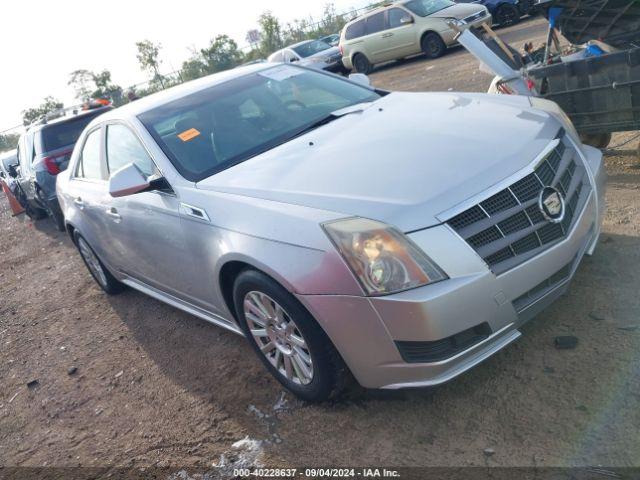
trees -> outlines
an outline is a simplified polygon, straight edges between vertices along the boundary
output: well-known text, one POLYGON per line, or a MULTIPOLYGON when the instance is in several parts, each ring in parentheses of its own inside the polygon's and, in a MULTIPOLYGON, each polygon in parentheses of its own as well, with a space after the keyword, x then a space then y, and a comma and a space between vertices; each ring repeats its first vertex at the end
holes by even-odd
POLYGON ((63 108, 64 104, 60 101, 51 96, 47 96, 39 106, 35 107, 22 111, 23 120, 23 124, 26 126, 30 124, 39 118, 49 113, 63 108))
POLYGON ((258 22, 260 29, 260 48, 261 52, 265 57, 277 50, 283 47, 282 28, 278 20, 269 10, 260 15, 258 22))
POLYGON ((164 78, 160 73, 161 60, 159 58, 159 54, 162 47, 160 43, 155 44, 149 40, 144 40, 136 43, 136 45, 138 52, 136 56, 141 69, 152 74, 151 84, 158 84, 164 89, 164 78))
POLYGON ((91 99, 106 98, 110 99, 116 106, 122 104, 122 88, 111 81, 111 75, 110 71, 106 69, 97 73, 84 69, 72 71, 68 83, 74 90, 77 98, 82 101, 87 101, 91 99))
POLYGON ((16 148, 19 138, 19 134, 0 134, 0 153, 8 150, 12 150, 16 148))
POLYGON ((183 62, 180 74, 183 81, 190 80, 221 71, 236 67, 243 61, 244 57, 236 42, 226 35, 219 35, 210 40, 209 46, 198 51, 193 48, 191 58, 183 62))
POLYGON ((226 35, 219 35, 210 41, 209 46, 201 50, 200 53, 206 64, 207 73, 213 73, 233 68, 242 62, 243 55, 235 41, 226 35))

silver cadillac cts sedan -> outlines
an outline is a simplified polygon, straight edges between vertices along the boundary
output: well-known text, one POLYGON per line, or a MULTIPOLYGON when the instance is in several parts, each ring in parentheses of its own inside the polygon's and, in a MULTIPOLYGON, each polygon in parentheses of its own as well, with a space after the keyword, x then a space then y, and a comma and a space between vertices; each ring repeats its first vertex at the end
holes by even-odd
POLYGON ((438 385, 461 374, 520 337, 520 327, 565 292, 584 254, 592 254, 599 236, 606 177, 600 151, 581 144, 571 123, 553 102, 527 97, 452 93, 391 93, 374 89, 362 75, 347 79, 297 66, 264 63, 217 74, 152 95, 97 117, 83 132, 72 155, 69 169, 58 177, 57 190, 68 230, 94 279, 109 295, 130 287, 244 336, 267 368, 289 390, 307 401, 320 401, 338 392, 350 373, 363 387, 392 389, 438 385))

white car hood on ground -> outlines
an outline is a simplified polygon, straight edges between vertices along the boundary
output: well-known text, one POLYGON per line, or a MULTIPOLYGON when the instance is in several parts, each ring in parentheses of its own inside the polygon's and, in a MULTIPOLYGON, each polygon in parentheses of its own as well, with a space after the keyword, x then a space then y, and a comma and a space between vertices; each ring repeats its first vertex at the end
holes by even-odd
POLYGON ((349 216, 360 216, 387 222, 406 232, 420 229, 439 223, 436 215, 485 190, 529 164, 557 134, 560 125, 549 114, 531 108, 526 97, 447 93, 391 93, 360 113, 351 113, 276 148, 214 175, 198 183, 197 188, 248 196, 332 211, 349 216))

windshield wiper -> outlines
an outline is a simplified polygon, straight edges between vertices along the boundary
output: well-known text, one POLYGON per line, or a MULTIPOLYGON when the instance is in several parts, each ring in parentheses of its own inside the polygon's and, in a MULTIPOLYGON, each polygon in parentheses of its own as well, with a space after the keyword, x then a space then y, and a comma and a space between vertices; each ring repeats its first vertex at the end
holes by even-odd
POLYGON ((287 141, 305 134, 342 117, 354 113, 359 113, 363 111, 371 105, 371 102, 364 102, 345 107, 334 111, 310 124, 298 131, 286 140, 287 141))

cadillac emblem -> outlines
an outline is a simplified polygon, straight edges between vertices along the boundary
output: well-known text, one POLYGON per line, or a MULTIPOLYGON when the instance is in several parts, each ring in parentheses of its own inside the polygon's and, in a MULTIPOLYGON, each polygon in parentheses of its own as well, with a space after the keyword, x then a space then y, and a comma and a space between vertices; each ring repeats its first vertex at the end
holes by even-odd
POLYGON ((559 223, 564 219, 565 208, 564 199, 559 191, 552 187, 547 186, 541 191, 538 202, 538 207, 545 219, 553 223, 559 223))

